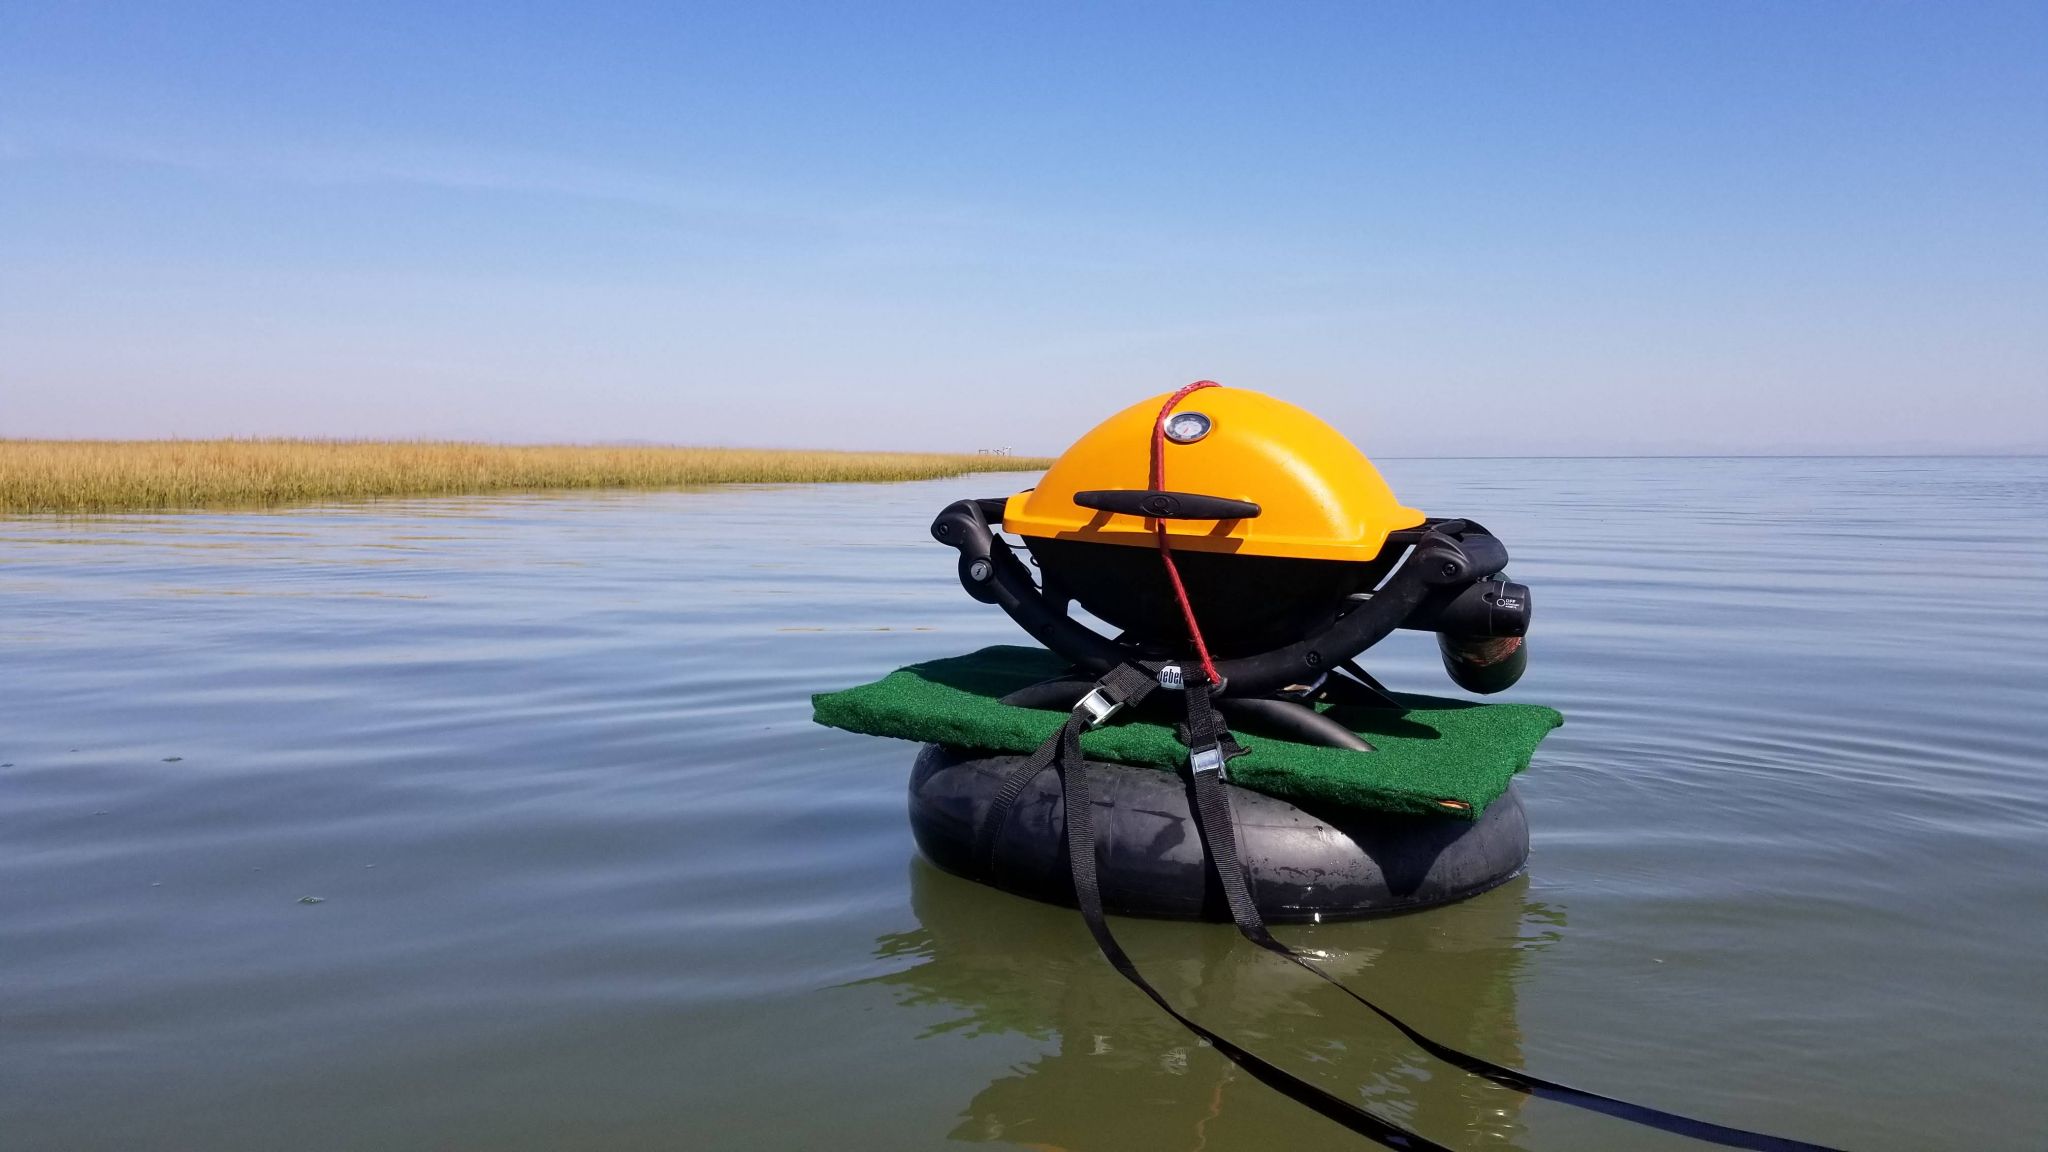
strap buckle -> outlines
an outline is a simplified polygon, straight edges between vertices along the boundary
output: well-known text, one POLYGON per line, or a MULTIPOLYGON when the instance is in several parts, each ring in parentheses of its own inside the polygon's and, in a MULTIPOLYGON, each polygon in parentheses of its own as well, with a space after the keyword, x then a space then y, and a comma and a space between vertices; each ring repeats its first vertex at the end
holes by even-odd
POLYGON ((1190 763, 1191 771, 1197 775, 1212 774, 1221 779, 1227 780, 1226 762, 1227 758, 1219 741, 1191 750, 1190 763))
POLYGON ((1100 726, 1122 709, 1125 705, 1122 701, 1112 699, 1101 686, 1097 686, 1080 699, 1075 708, 1075 713, 1085 713, 1084 721, 1086 728, 1091 730, 1100 726))

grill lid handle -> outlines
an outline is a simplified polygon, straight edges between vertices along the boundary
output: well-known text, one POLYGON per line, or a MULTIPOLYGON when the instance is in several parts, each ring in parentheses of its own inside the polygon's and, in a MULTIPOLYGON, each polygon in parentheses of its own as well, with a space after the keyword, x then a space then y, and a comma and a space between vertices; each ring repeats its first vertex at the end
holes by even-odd
POLYGON ((1201 494, 1148 490, 1089 490, 1075 492, 1073 502, 1083 508, 1148 518, 1180 520, 1231 520, 1255 518, 1261 514, 1261 506, 1252 502, 1201 494))

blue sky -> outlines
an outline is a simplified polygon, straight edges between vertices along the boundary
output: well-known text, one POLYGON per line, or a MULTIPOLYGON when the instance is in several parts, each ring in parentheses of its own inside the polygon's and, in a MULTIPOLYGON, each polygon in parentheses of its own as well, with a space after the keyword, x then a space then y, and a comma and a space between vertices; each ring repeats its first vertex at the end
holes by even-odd
POLYGON ((0 435, 411 435, 855 447, 1056 449, 1116 406, 1201 376, 1284 395, 1317 410, 1377 454, 2048 450, 2048 5, 1854 3, 909 5, 55 4, 0 0, 0 435))

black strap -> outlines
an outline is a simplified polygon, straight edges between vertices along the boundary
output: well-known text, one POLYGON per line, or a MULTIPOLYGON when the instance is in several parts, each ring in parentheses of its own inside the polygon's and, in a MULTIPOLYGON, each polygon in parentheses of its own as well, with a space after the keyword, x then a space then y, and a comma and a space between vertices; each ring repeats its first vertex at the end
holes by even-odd
MULTIPOLYGON (((1828 1146, 1721 1125, 1579 1089, 1507 1067, 1434 1040, 1336 979, 1313 961, 1273 937, 1260 916, 1239 860, 1228 793, 1218 771, 1191 770, 1190 777, 1205 852, 1239 931, 1253 943, 1315 974, 1379 1016, 1432 1056, 1509 1089, 1709 1143, 1756 1152, 1840 1152, 1828 1146)), ((1221 724, 1215 717, 1206 692, 1188 686, 1189 733, 1213 741, 1221 724)), ((1199 754, 1200 746, 1191 740, 1191 746, 1199 754)))
MULTIPOLYGON (((991 875, 996 871, 996 849, 1014 806, 1025 788, 1050 765, 1062 745, 1057 734, 1032 753, 1026 761, 1005 778, 984 813, 976 832, 975 856, 991 875)), ((1133 706, 1142 701, 1158 684, 1154 674, 1143 668, 1126 663, 1117 666, 1098 680, 1095 686, 1114 708, 1133 706)), ((1084 732, 1093 722, 1078 703, 1067 724, 1079 723, 1084 732)))
MULTIPOLYGON (((1711 1123, 1576 1088, 1507 1067, 1434 1040, 1339 981, 1314 962, 1273 937, 1260 916, 1239 859, 1223 764, 1241 752, 1212 704, 1210 686, 1196 676, 1185 685, 1193 803, 1205 852, 1239 931, 1251 942, 1304 968, 1379 1016, 1432 1056, 1509 1089, 1709 1143, 1756 1152, 1840 1152, 1832 1147, 1711 1123)), ((1061 779, 1066 844, 1076 900, 1096 944, 1114 968, 1160 1008, 1260 1082, 1354 1132, 1387 1147, 1408 1150, 1444 1150, 1443 1146, 1312 1084, 1238 1046, 1176 1010, 1142 975, 1109 931, 1100 893, 1092 804, 1079 737, 1098 721, 1085 702, 1076 706, 1057 732, 1002 783, 977 832, 977 855, 992 868, 996 843, 1022 790, 1049 766, 1061 779)), ((1104 676, 1097 686, 1116 708, 1142 700, 1157 685, 1152 672, 1125 663, 1104 676)))
POLYGON ((1191 752, 1191 762, 1219 765, 1246 752, 1235 740, 1218 710, 1214 706, 1211 699, 1215 689, 1198 676, 1187 681, 1184 690, 1187 714, 1185 724, 1186 742, 1191 752), (1210 749, 1216 754, 1214 760, 1203 755, 1210 749))
POLYGON ((1312 1084, 1246 1050, 1178 1011, 1145 979, 1109 930, 1099 889, 1092 807, 1085 762, 1080 752, 1079 737, 1083 725, 1077 713, 1047 745, 1056 751, 1050 759, 1062 783, 1065 836, 1077 904, 1098 947, 1115 969, 1169 1015, 1260 1082, 1337 1123, 1388 1148, 1426 1152, 1449 1152, 1448 1147, 1430 1140, 1312 1084))
MULTIPOLYGON (((1007 826, 1011 811, 1025 787, 1051 764, 1059 748, 1059 735, 1040 746, 1025 762, 1004 778, 977 828, 975 855, 989 874, 996 872, 996 849, 1002 833, 1007 826)), ((1075 718, 1069 717, 1067 724, 1076 723, 1075 718)))

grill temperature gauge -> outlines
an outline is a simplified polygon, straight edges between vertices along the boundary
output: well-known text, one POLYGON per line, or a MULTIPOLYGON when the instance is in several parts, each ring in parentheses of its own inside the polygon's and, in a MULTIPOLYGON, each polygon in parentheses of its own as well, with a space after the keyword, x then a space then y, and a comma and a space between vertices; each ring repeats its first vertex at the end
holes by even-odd
POLYGON ((1167 439, 1178 444, 1190 444, 1198 441, 1208 435, 1212 428, 1212 423, 1209 417, 1199 412, 1185 412, 1175 414, 1169 418, 1165 432, 1167 439))

